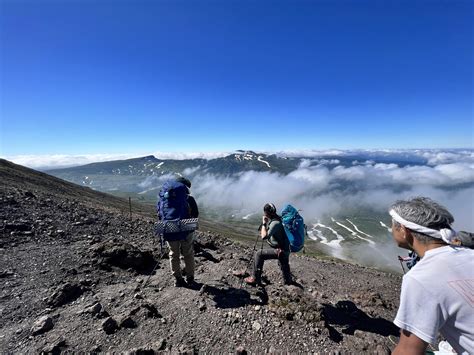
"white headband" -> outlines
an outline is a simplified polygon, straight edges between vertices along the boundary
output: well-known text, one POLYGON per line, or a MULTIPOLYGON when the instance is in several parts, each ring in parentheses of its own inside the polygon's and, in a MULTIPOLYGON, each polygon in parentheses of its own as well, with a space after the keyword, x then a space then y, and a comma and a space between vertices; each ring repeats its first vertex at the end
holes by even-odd
POLYGON ((399 216, 393 209, 388 212, 394 220, 408 228, 412 230, 429 236, 437 239, 441 239, 447 243, 451 244, 453 239, 457 234, 454 230, 446 228, 440 229, 442 230, 437 230, 418 225, 418 224, 408 221, 399 216))

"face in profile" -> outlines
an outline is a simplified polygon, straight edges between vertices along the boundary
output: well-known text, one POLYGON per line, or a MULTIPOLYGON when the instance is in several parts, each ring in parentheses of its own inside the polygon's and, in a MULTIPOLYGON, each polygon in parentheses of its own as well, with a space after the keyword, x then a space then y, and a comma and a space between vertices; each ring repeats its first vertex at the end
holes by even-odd
POLYGON ((406 238, 406 229, 402 225, 396 224, 392 219, 392 229, 391 227, 392 232, 392 236, 397 245, 402 248, 409 249, 410 249, 409 245, 406 238))

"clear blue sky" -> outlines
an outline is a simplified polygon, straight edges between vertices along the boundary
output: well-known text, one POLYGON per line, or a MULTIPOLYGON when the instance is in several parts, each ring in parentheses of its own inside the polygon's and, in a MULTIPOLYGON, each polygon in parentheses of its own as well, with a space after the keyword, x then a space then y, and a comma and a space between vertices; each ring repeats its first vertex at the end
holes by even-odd
POLYGON ((338 0, 324 1, 178 1, 111 1, 62 0, 50 1, 0 0, 1 108, 1 155, 32 154, 79 154, 160 151, 216 151, 240 149, 269 150, 342 148, 404 148, 473 147, 473 1, 421 1, 338 0))

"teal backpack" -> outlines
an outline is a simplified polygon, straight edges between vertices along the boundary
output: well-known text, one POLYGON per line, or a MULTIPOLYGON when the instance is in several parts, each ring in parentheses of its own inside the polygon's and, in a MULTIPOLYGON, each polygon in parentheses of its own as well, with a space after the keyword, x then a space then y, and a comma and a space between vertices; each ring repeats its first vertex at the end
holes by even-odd
POLYGON ((291 252, 298 252, 303 249, 305 240, 305 236, 307 232, 303 217, 299 213, 297 209, 292 206, 293 205, 288 204, 283 208, 281 212, 282 222, 290 244, 290 248, 291 252))

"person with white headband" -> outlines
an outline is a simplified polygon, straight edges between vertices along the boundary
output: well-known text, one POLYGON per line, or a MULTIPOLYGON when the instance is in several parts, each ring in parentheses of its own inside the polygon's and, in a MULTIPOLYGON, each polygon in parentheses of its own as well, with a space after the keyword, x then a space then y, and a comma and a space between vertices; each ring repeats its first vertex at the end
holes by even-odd
POLYGON ((474 354, 474 250, 454 245, 456 233, 450 226, 455 220, 446 208, 428 198, 419 197, 405 201, 397 201, 391 207, 389 213, 392 218, 392 235, 398 246, 416 252, 421 259, 403 278, 399 308, 394 322, 401 330, 399 342, 392 354, 425 354, 428 344, 435 344, 439 331, 457 354, 474 354))

